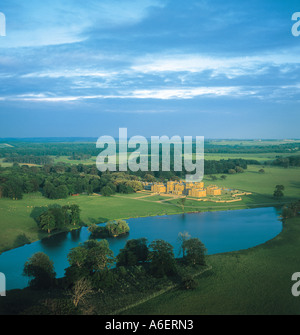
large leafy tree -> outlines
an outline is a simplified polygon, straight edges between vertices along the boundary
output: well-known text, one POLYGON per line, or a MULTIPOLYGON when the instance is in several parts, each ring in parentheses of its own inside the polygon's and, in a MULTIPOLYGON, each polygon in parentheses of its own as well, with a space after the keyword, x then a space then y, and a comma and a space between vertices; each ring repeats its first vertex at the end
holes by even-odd
POLYGON ((90 240, 85 242, 74 248, 70 251, 68 255, 68 260, 71 266, 66 269, 66 276, 68 281, 73 283, 81 278, 85 277, 89 277, 94 275, 98 273, 109 269, 114 263, 115 259, 113 253, 113 251, 109 248, 109 244, 107 240, 104 239, 99 241, 95 240, 90 240))
POLYGON ((56 224, 55 217, 52 213, 48 212, 46 212, 42 214, 39 219, 39 227, 43 230, 48 232, 49 235, 53 229, 54 230, 56 228, 56 224))
POLYGON ((206 248, 204 244, 197 238, 192 238, 188 239, 183 242, 183 246, 186 252, 186 254, 184 258, 188 264, 193 265, 205 265, 205 260, 206 248))
POLYGON ((174 258, 173 246, 167 242, 163 240, 158 239, 149 244, 149 255, 148 259, 151 261, 150 265, 150 269, 152 273, 156 276, 161 277, 171 275, 175 273, 176 271, 175 256, 174 258))
POLYGON ((30 282, 30 286, 36 288, 48 288, 53 285, 56 274, 54 270, 54 266, 53 263, 46 254, 42 252, 38 252, 28 259, 24 266, 23 275, 30 277, 33 277, 30 282))
POLYGON ((71 206, 70 204, 71 216, 71 222, 74 226, 75 225, 80 223, 80 209, 78 205, 74 204, 72 204, 71 206))
POLYGON ((115 221, 110 221, 106 224, 106 228, 109 236, 117 236, 119 235, 128 233, 130 229, 126 221, 122 220, 113 220, 115 221))
POLYGON ((275 190, 273 194, 273 195, 276 199, 280 199, 281 198, 284 196, 283 189, 284 191, 284 186, 282 185, 276 185, 275 190))
POLYGON ((127 240, 125 247, 121 249, 117 257, 117 266, 132 266, 137 265, 146 261, 148 257, 148 253, 149 251, 147 245, 147 239, 145 238, 141 238, 137 239, 127 240))

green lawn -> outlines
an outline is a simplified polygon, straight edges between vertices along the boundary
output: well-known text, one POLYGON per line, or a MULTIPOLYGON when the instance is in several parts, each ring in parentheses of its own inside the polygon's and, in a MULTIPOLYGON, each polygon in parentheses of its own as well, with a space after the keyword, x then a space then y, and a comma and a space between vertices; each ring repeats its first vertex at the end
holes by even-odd
POLYGON ((69 156, 62 156, 58 157, 52 156, 53 159, 55 164, 60 163, 64 163, 74 165, 72 164, 76 165, 80 164, 87 165, 94 165, 96 162, 96 156, 91 157, 90 159, 80 160, 71 160, 70 161, 69 156))
POLYGON ((300 252, 300 218, 288 219, 281 233, 272 240, 264 244, 247 250, 207 256, 207 262, 213 269, 197 279, 198 287, 191 291, 185 291, 178 289, 173 290, 125 312, 123 314, 178 315, 226 314, 241 314, 245 315, 262 314, 288 315, 300 314, 300 300, 291 294, 291 287, 296 282, 291 281, 292 274, 300 270, 299 256, 300 252))

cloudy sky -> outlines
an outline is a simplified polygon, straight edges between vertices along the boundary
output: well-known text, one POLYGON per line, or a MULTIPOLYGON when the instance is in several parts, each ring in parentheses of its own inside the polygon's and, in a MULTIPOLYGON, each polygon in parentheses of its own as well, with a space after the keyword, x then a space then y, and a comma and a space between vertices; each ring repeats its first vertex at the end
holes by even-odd
POLYGON ((82 137, 117 136, 119 128, 127 127, 129 136, 137 135, 150 136, 175 135, 204 136, 208 138, 299 138, 300 110, 300 38, 292 35, 291 30, 294 23, 291 18, 294 12, 300 12, 300 0, 191 0, 187 1, 177 0, 47 0, 41 1, 1 0, 0 11, 6 16, 6 37, 0 37, 0 137, 82 137))

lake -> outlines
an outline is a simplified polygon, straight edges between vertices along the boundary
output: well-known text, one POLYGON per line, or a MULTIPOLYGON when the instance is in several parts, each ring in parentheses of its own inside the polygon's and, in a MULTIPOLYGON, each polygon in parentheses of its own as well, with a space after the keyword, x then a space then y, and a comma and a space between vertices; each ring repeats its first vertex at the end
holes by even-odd
MULTIPOLYGON (((162 239, 170 243, 174 246, 174 253, 177 258, 179 250, 178 235, 181 232, 187 232, 193 237, 199 238, 205 245, 207 249, 207 254, 213 254, 233 251, 250 248, 263 243, 277 236, 282 231, 282 224, 279 218, 280 212, 271 206, 266 208, 261 208, 225 211, 181 214, 130 219, 126 220, 130 228, 130 235, 119 238, 112 238, 108 239, 111 248, 116 256, 125 245, 127 240, 146 237, 149 243, 156 239, 162 239)), ((28 284, 28 278, 21 275, 25 263, 35 252, 43 252, 47 254, 54 263, 55 270, 58 278, 64 276, 64 269, 69 266, 67 259, 67 255, 72 248, 89 239, 90 234, 87 228, 84 227, 79 230, 66 233, 61 233, 45 239, 6 252, 0 255, 0 272, 4 273, 6 277, 6 289, 25 288, 28 284)))

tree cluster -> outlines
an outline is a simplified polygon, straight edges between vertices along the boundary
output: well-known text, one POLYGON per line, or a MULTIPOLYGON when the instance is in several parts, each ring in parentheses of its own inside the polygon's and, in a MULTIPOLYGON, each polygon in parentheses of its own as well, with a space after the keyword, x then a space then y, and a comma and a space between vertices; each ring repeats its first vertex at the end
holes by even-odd
POLYGON ((298 216, 300 213, 300 200, 297 201, 283 207, 282 212, 282 216, 284 219, 291 218, 298 216))
POLYGON ((40 229, 49 233, 49 234, 54 230, 60 230, 67 226, 72 225, 78 225, 81 223, 80 216, 80 210, 79 206, 75 204, 62 206, 56 204, 45 207, 36 207, 32 210, 31 215, 35 220, 37 224, 40 229))
POLYGON ((300 155, 297 156, 281 157, 280 157, 276 159, 272 162, 272 165, 276 166, 280 166, 285 168, 292 167, 300 167, 300 155))
POLYGON ((107 222, 105 226, 100 226, 95 224, 91 224, 88 229, 91 234, 91 238, 100 238, 115 237, 129 233, 130 228, 129 227, 126 221, 122 220, 115 220, 107 222))

